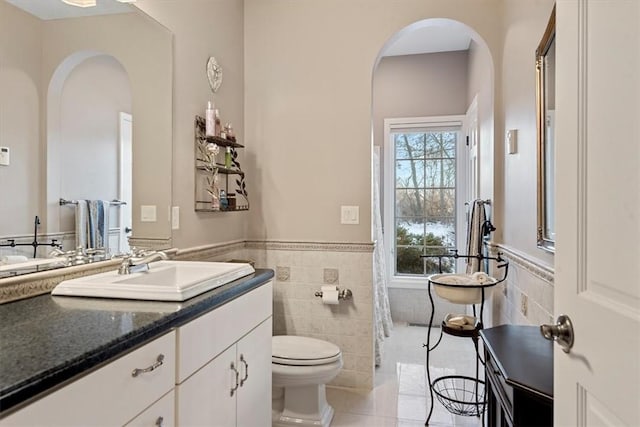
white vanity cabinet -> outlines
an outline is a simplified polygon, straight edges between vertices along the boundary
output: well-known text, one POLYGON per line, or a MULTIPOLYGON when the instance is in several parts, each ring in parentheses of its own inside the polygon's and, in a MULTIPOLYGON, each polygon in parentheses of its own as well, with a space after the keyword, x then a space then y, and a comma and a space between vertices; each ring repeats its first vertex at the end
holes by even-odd
POLYGON ((162 427, 185 426, 255 427, 271 425, 271 346, 272 324, 272 283, 268 282, 204 314, 43 397, 1 419, 0 426, 133 426, 162 427))
MULTIPOLYGON (((175 377, 175 332, 172 331, 95 371, 42 398, 1 420, 0 426, 121 426, 126 424, 173 389, 175 377), (146 370, 132 375, 135 369, 146 370)), ((155 419, 159 417, 171 419, 174 414, 158 412, 155 419)))
POLYGON ((250 427, 271 425, 271 347, 272 325, 272 285, 269 283, 177 329, 177 349, 178 357, 176 399, 176 425, 181 426, 210 426, 231 427, 235 426, 250 427))

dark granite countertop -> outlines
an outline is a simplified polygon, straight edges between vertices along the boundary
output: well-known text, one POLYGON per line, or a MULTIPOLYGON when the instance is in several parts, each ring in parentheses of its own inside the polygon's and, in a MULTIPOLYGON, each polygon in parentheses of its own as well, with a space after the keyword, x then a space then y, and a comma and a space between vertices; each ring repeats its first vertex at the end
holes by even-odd
POLYGON ((253 274, 183 302, 164 302, 53 296, 49 294, 0 305, 0 415, 10 409, 69 380, 74 379, 124 354, 265 283, 273 277, 273 270, 259 269, 253 274))

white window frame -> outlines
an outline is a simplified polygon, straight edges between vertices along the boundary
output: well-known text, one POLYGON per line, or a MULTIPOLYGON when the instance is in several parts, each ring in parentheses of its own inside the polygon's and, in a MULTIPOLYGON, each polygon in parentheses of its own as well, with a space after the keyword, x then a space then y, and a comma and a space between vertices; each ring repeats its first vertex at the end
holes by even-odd
MULTIPOLYGON (((420 276, 395 276, 395 255, 395 148, 390 136, 392 132, 414 128, 419 129, 456 126, 460 128, 459 133, 459 141, 456 148, 456 247, 463 253, 467 253, 464 249, 466 242, 466 213, 465 204, 467 192, 467 154, 464 131, 465 115, 452 115, 448 116, 393 118, 384 119, 384 210, 384 238, 387 251, 387 269, 389 276, 388 287, 395 288, 426 289, 428 285, 427 280, 420 276)), ((456 271, 461 271, 461 263, 459 259, 456 265, 456 271)))

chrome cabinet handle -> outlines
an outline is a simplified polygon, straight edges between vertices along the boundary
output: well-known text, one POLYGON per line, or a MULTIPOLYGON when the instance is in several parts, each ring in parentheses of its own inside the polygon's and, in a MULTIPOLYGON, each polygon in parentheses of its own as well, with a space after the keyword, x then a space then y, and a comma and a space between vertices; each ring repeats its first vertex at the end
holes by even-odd
POLYGON ((230 368, 235 374, 235 386, 231 388, 230 392, 230 396, 234 396, 235 393, 239 386, 239 371, 235 368, 235 364, 232 362, 231 361, 230 368))
POLYGON ((245 366, 245 374, 244 378, 240 381, 240 386, 244 386, 243 385, 246 381, 248 377, 248 364, 244 358, 244 357, 241 353, 240 358, 240 362, 242 362, 245 366))
POLYGON ((132 377, 136 377, 141 374, 144 373, 150 372, 161 366, 163 362, 165 356, 163 354, 159 354, 157 357, 156 362, 154 363, 150 366, 146 368, 137 368, 133 369, 132 373, 132 377))
POLYGON ((544 324, 540 326, 540 331, 545 339, 557 342, 565 353, 569 353, 574 343, 574 332, 571 320, 567 315, 560 315, 555 325, 544 324))
POLYGON ((162 416, 161 416, 157 418, 155 424, 158 427, 163 427, 163 422, 164 420, 162 416))

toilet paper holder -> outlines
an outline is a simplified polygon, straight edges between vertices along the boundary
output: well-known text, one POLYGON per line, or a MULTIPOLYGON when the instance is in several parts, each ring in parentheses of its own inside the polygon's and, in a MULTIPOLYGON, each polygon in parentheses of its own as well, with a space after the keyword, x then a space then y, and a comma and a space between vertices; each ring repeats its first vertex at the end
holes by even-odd
MULTIPOLYGON (((338 299, 344 300, 351 299, 353 295, 352 291, 349 289, 341 289, 343 290, 338 289, 338 299)), ((315 294, 316 297, 321 297, 323 296, 323 292, 321 291, 316 291, 315 294)))

